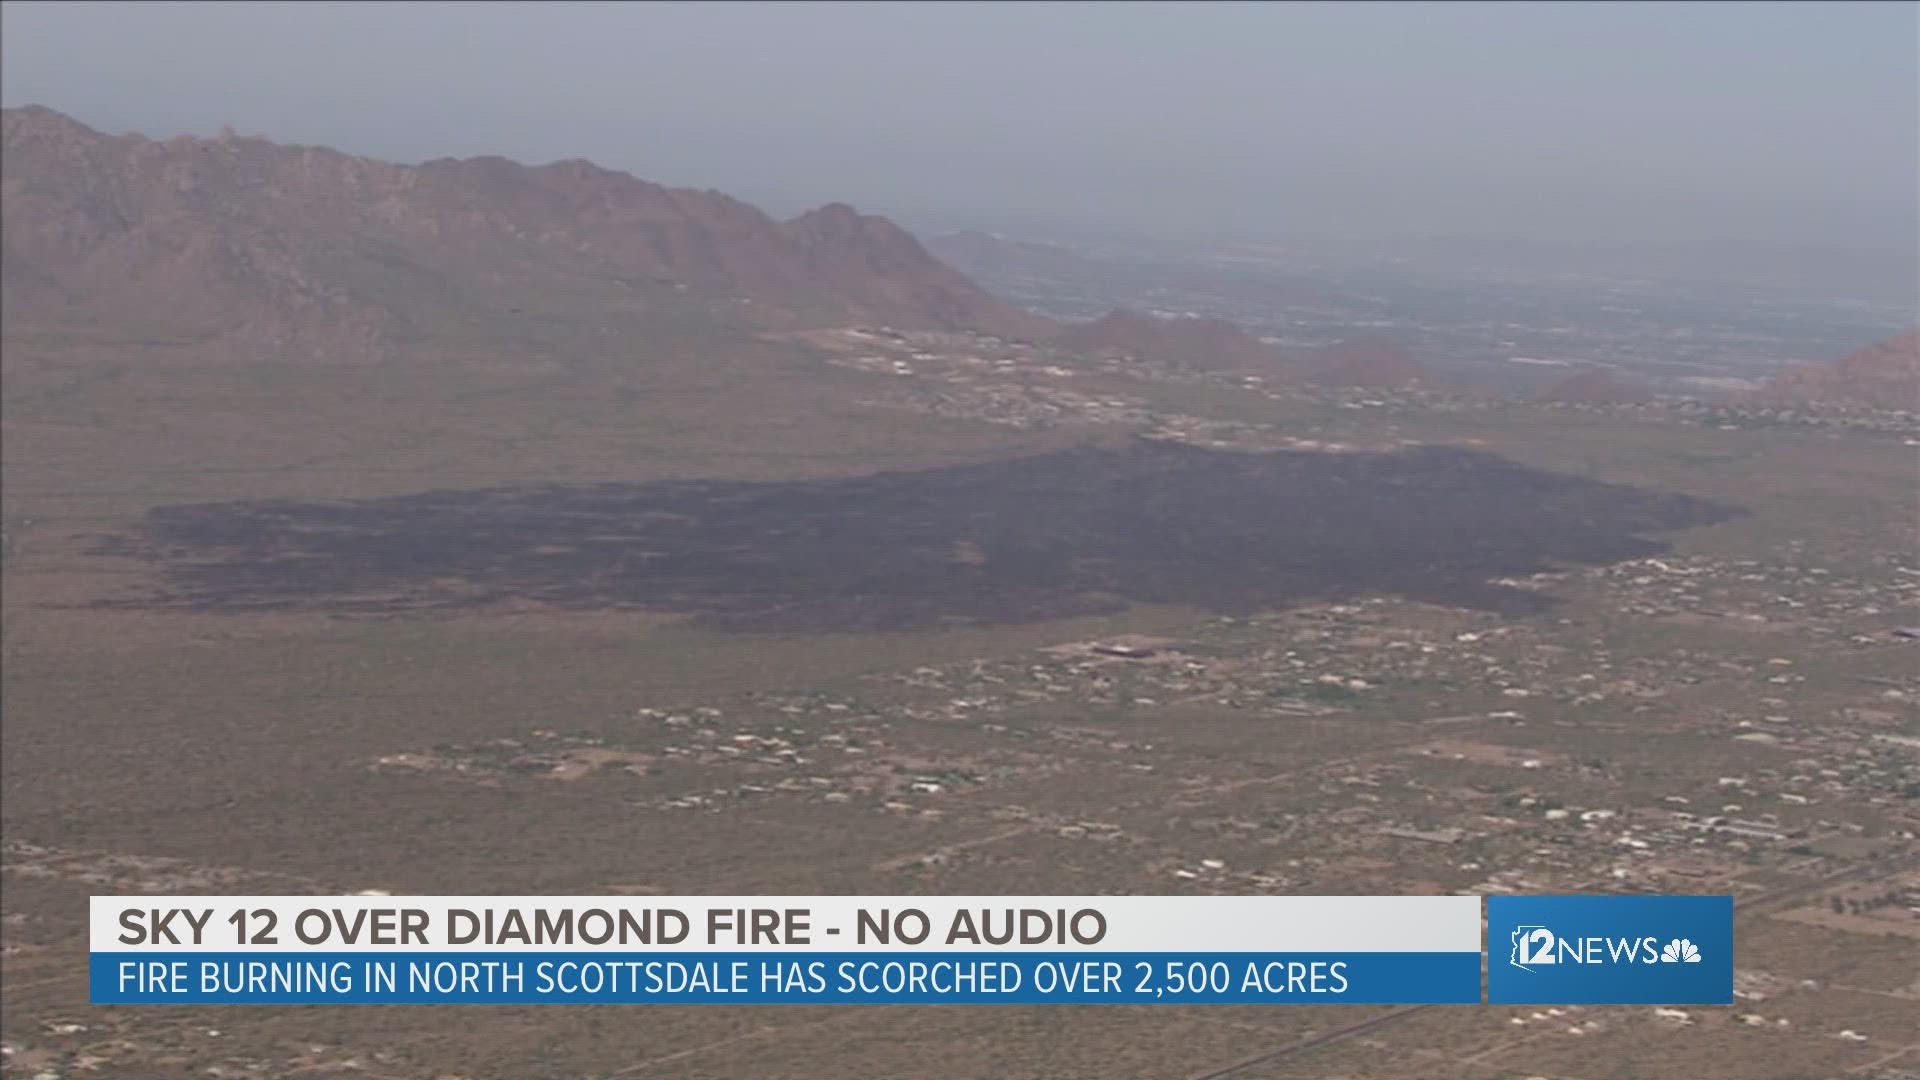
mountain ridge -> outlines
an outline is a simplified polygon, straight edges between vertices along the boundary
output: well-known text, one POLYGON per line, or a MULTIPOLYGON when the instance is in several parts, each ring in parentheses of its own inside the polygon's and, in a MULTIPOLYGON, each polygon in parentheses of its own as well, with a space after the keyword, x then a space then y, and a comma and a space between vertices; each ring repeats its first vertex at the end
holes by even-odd
POLYGON ((833 203, 783 223, 722 192, 665 187, 579 158, 530 166, 495 156, 401 164, 226 132, 211 138, 107 135, 50 108, 4 109, 4 289, 13 322, 47 318, 113 323, 247 351, 387 354, 480 312, 638 318, 693 301, 725 306, 751 326, 865 322, 934 329, 971 329, 1017 336, 1045 335, 1051 323, 999 301, 934 257, 894 223, 833 203))

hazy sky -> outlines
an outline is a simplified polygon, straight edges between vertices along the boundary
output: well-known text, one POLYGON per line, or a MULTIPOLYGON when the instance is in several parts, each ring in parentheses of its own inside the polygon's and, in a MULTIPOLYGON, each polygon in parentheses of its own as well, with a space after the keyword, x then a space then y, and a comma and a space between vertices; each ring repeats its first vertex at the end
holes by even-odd
POLYGON ((496 153, 533 161, 582 156, 664 182, 732 191, 782 212, 836 198, 921 221, 1083 220, 1234 232, 1339 236, 1454 235, 1633 244, 1834 245, 1913 259, 1920 228, 1920 5, 1884 4, 1071 4, 758 5, 40 4, 9 1, 4 8, 0 93, 8 104, 42 102, 104 129, 157 135, 235 129, 400 160, 496 153))

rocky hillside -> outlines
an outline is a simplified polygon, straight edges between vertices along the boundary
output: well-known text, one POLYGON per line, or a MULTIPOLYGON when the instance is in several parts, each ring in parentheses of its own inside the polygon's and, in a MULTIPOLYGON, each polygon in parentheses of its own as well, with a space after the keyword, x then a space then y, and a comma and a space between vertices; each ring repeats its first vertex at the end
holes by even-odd
POLYGON ((375 354, 495 317, 616 321, 697 307, 754 325, 874 323, 919 328, 974 329, 1017 336, 1044 334, 1050 325, 991 297, 889 222, 834 204, 784 223, 721 193, 667 188, 580 160, 532 167, 496 157, 397 165, 317 148, 239 137, 151 139, 107 136, 53 110, 29 107, 4 111, 4 246, 0 266, 9 326, 49 322, 110 328, 139 338, 241 345, 247 353, 375 354))
POLYGON ((1824 403, 1910 410, 1920 409, 1920 330, 1845 355, 1835 363, 1802 365, 1773 378, 1755 395, 1760 401, 1773 404, 1824 403))
POLYGON ((988 296, 961 274, 929 254, 913 236, 883 216, 862 215, 846 204, 836 202, 784 223, 782 230, 804 259, 810 282, 828 287, 866 321, 909 327, 982 330, 1018 338, 1045 338, 1057 328, 1047 319, 1011 308, 988 296))

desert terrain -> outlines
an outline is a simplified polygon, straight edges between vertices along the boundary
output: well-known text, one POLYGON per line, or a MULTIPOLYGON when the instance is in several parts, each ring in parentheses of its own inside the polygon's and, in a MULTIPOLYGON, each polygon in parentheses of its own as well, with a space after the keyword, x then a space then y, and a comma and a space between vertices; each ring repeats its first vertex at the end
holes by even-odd
POLYGON ((1914 526, 1920 420, 1913 338, 1874 354, 1869 395, 1841 364, 1737 396, 1494 394, 1376 352, 1273 349, 1231 327, 1067 326, 988 295, 891 224, 837 207, 784 223, 722 196, 666 190, 579 162, 533 168, 493 159, 397 166, 260 140, 106 137, 45 109, 6 112, 0 820, 0 1074, 10 1077, 297 1078, 942 1077, 1907 1080, 1920 1075, 1920 577, 1914 526), (1696 892, 1736 896, 1738 1003, 1732 1007, 103 1008, 86 1004, 85 897, 102 893, 344 893, 436 894, 1696 892))

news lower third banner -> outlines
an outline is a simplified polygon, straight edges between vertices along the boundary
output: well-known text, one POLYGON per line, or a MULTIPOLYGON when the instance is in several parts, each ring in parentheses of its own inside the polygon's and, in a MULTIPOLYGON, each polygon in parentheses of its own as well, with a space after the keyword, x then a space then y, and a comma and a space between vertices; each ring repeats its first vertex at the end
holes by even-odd
MULTIPOLYGON (((1480 1004, 1484 967, 1494 1000, 1591 1002, 1618 986, 1629 1000, 1680 1004, 1731 1001, 1731 905, 1719 916, 1695 905, 1679 916, 1577 908, 1504 910, 1496 897, 1488 916, 1529 921, 1485 925, 1480 897, 828 897, 236 897, 91 897, 90 908, 90 1000, 96 1004, 997 1003, 1480 1004), (1525 960, 1512 974, 1539 977, 1503 998, 1503 963, 1525 960), (1670 923, 1689 935, 1661 937, 1670 923)), ((1662 903, 1726 898, 1528 898, 1540 902, 1635 900, 1662 903)))

